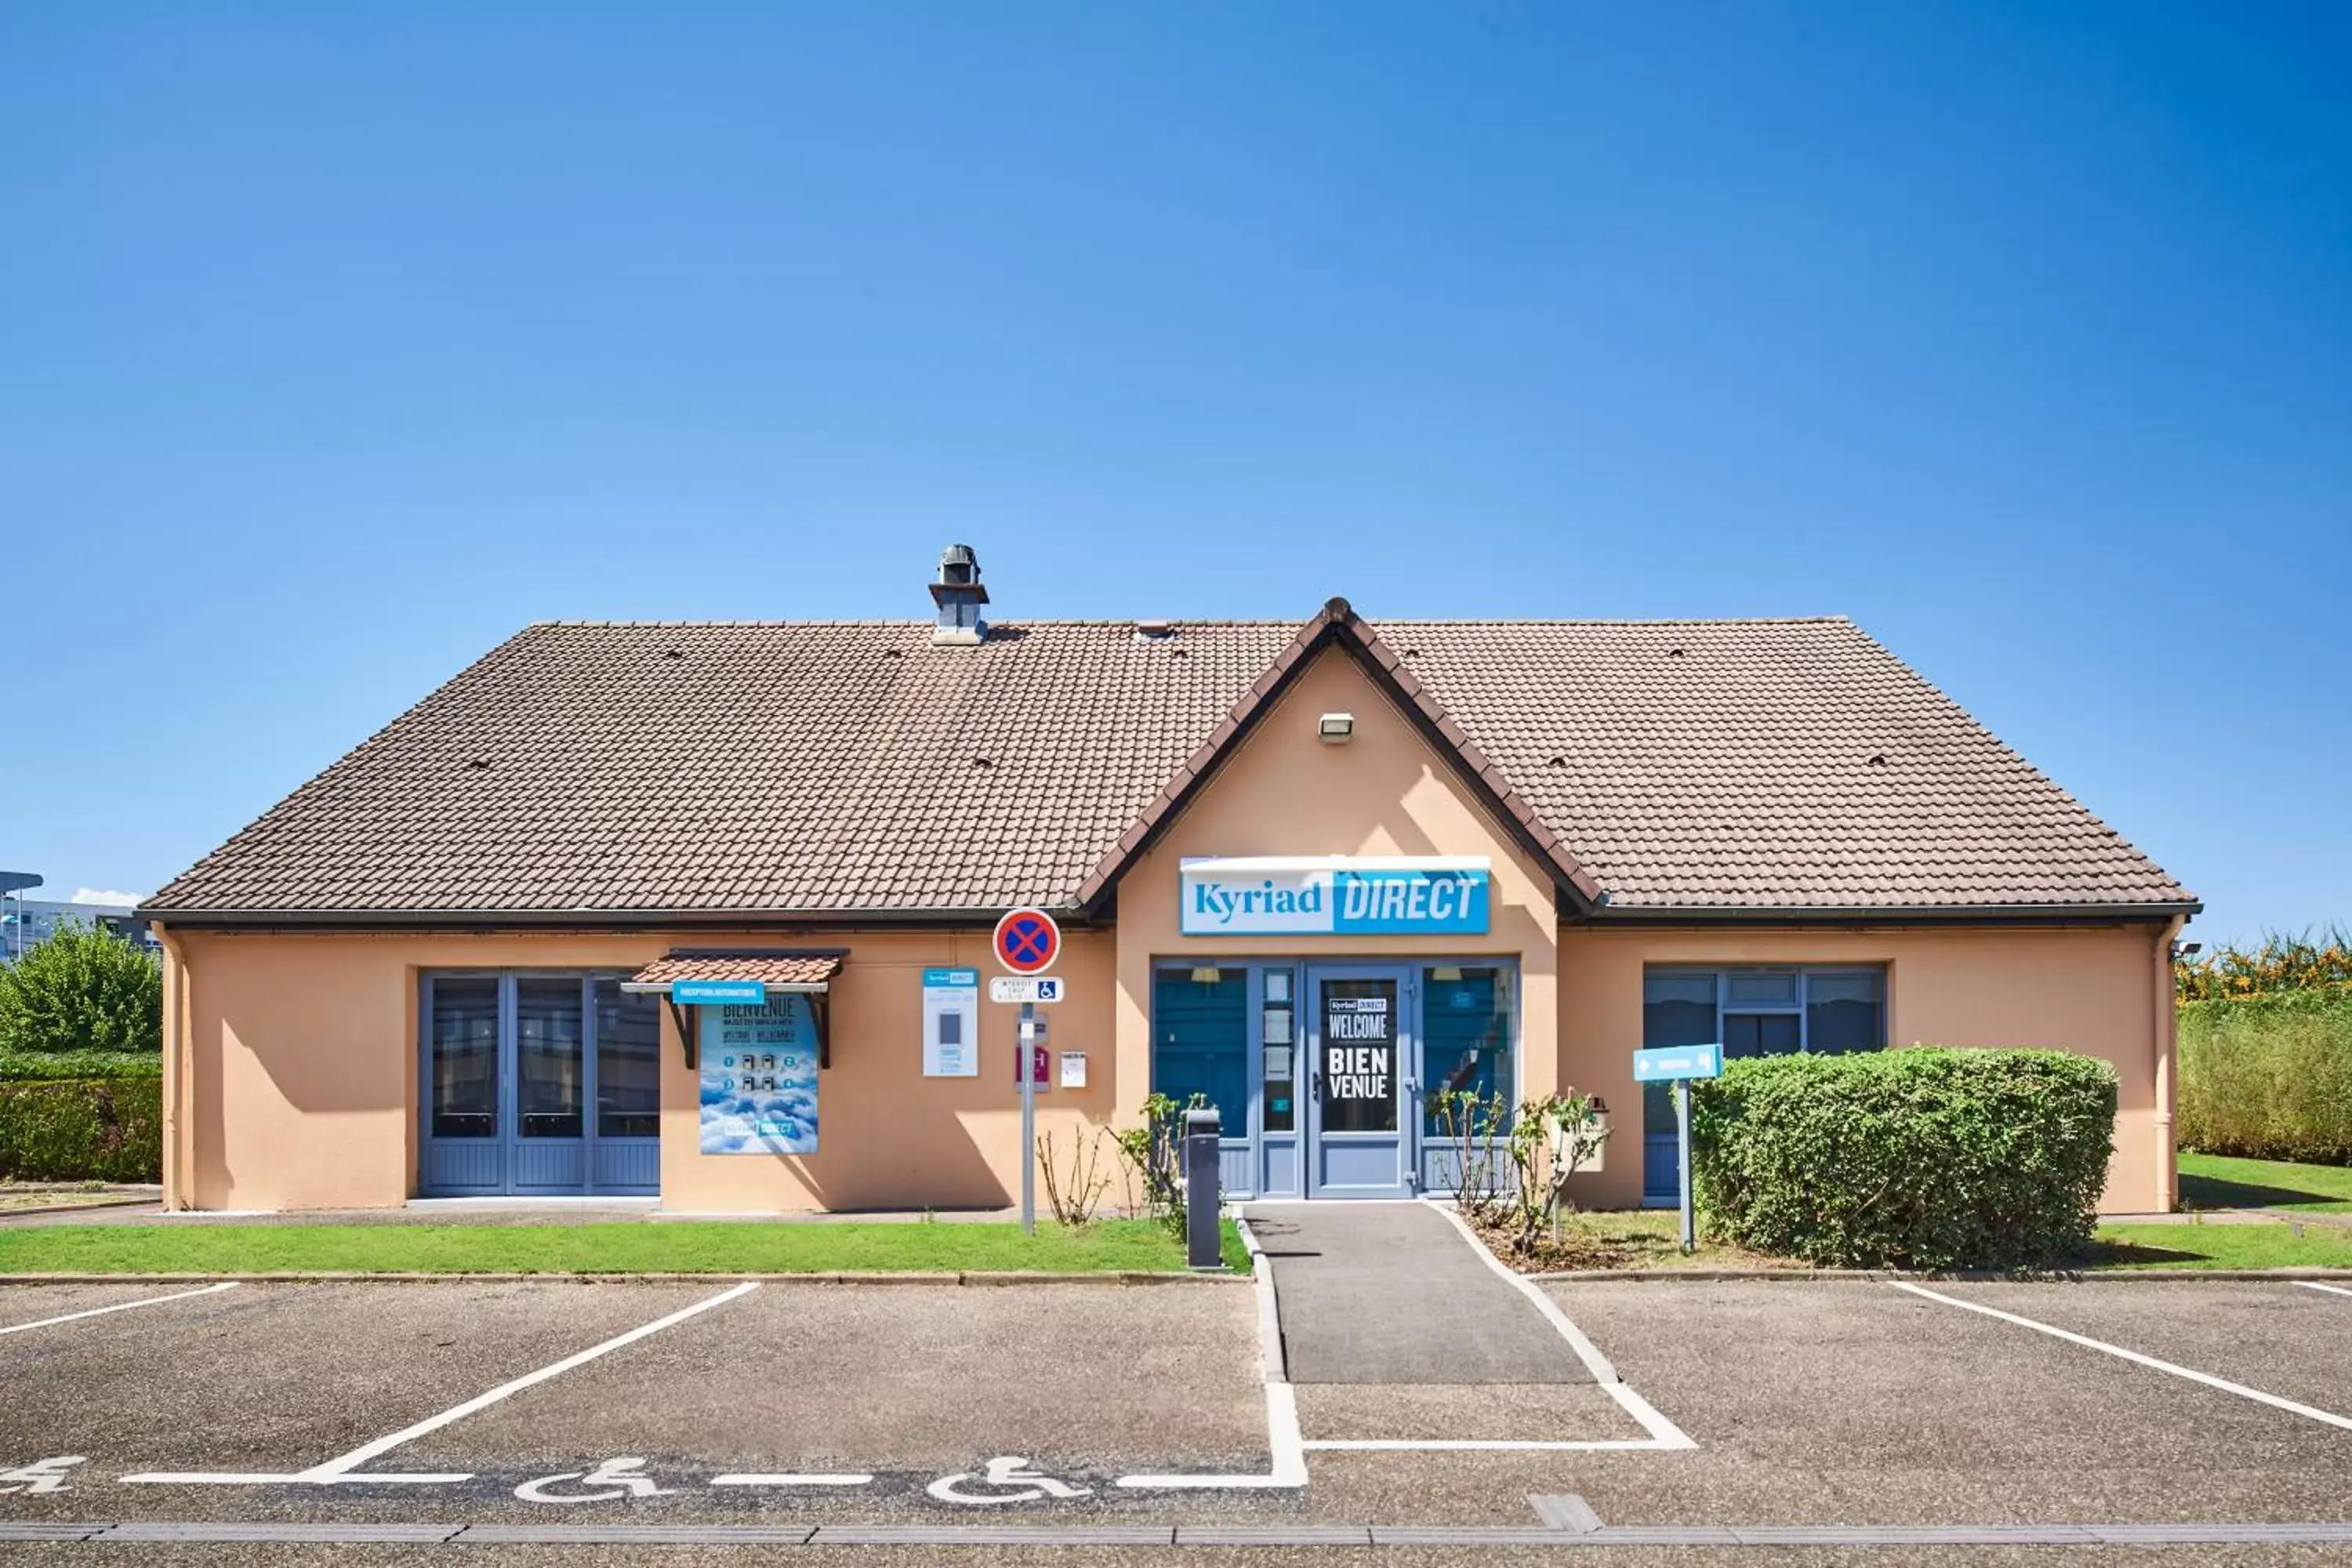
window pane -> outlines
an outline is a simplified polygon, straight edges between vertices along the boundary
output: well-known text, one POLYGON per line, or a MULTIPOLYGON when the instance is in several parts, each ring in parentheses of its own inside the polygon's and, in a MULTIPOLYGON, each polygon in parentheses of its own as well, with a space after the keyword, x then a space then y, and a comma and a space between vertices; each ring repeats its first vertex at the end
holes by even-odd
POLYGON ((583 1131, 583 1027, 581 980, 525 978, 517 981, 518 1114, 520 1134, 525 1137, 579 1138, 583 1131))
POLYGON ((1711 973, 1651 972, 1644 977, 1643 1044, 1644 1048, 1717 1043, 1717 976, 1711 973))
POLYGON ((1728 974, 1727 1005, 1759 1007, 1775 1006, 1795 1007, 1798 1003, 1798 978, 1794 972, 1734 972, 1728 974))
MULTIPOLYGON (((1719 1043, 1717 1006, 1717 976, 1712 972, 1650 971, 1644 974, 1643 1045, 1645 1048, 1719 1043)), ((1651 1133, 1671 1133, 1675 1127, 1670 1086, 1660 1081, 1643 1085, 1644 1127, 1651 1133)))
POLYGON ((1152 1089, 1187 1106, 1196 1093, 1219 1110, 1223 1131, 1229 1136, 1245 1136, 1249 1100, 1246 1079, 1247 1041, 1247 971, 1242 967, 1202 967, 1158 972, 1154 984, 1152 1089))
POLYGON ((1883 1049, 1885 1044, 1884 1011, 1884 974, 1878 972, 1809 973, 1806 979, 1807 1010, 1807 1048, 1816 1053, 1839 1053, 1883 1049))
POLYGON ((429 1021, 432 1135, 436 1138, 488 1138, 498 1133, 498 1079, 499 983, 495 978, 436 979, 431 986, 432 1016, 429 1021))
POLYGON ((1319 982, 1318 1001, 1321 1034, 1318 1087, 1321 1099, 1319 1130, 1332 1133, 1394 1131, 1399 1124, 1397 1068, 1399 984, 1392 979, 1333 979, 1319 982))
POLYGON ((601 979, 595 984, 598 1098, 597 1132, 600 1137, 657 1137, 659 1133, 659 999, 652 994, 624 993, 617 979, 601 979))
POLYGON ((1444 1129, 1437 1108, 1439 1096, 1458 1090, 1472 1093, 1485 1100, 1500 1095, 1507 1104, 1514 1086, 1510 1059, 1512 1017, 1511 971, 1501 967, 1424 968, 1423 974, 1422 1031, 1424 1133, 1435 1137, 1444 1129))
POLYGON ((1801 1047, 1800 1019, 1795 1014, 1727 1014, 1723 1022, 1725 1054, 1727 1059, 1796 1052, 1801 1047))
POLYGON ((1294 1132, 1297 1123, 1296 1079, 1298 1045, 1292 990, 1293 972, 1286 968, 1265 971, 1260 1042, 1264 1056, 1264 1128, 1270 1132, 1294 1132))

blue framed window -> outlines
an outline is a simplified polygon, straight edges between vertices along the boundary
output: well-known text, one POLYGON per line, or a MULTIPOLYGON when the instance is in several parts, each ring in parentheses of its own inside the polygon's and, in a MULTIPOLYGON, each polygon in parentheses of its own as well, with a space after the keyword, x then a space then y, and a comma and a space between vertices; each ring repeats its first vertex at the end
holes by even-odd
MULTIPOLYGON (((1884 1048, 1886 1043, 1886 972, 1883 966, 1776 966, 1708 967, 1652 964, 1643 973, 1643 1046, 1647 1047, 1722 1043, 1728 1059, 1806 1051, 1835 1054, 1884 1048)), ((1670 1086, 1654 1083, 1643 1086, 1645 1197, 1672 1202, 1676 1190, 1675 1117, 1670 1086)))
POLYGON ((1422 1100, 1424 1136, 1435 1137, 1444 1130, 1438 1108, 1441 1095, 1465 1090, 1487 1100, 1499 1096, 1507 1106, 1515 1103, 1516 1079, 1510 1055, 1517 1011, 1513 995, 1514 969, 1500 965, 1426 965, 1422 972, 1420 1027, 1422 1100))
POLYGON ((1249 1073, 1249 971, 1245 965, 1194 965, 1155 972, 1152 1008, 1152 1090, 1186 1105, 1198 1094, 1217 1110, 1229 1136, 1242 1134, 1248 1126, 1251 1105, 1249 1073))

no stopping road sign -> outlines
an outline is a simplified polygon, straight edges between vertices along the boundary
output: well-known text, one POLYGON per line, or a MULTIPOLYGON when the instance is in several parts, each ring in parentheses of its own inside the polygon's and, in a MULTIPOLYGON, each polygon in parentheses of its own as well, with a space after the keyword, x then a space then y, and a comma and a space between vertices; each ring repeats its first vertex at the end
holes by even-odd
POLYGON ((1057 959, 1062 940, 1058 926, 1051 915, 1037 908, 1023 908, 1009 911, 1000 919, 994 930, 992 946, 997 961, 1006 969, 1019 975, 1040 974, 1050 969, 1057 959))

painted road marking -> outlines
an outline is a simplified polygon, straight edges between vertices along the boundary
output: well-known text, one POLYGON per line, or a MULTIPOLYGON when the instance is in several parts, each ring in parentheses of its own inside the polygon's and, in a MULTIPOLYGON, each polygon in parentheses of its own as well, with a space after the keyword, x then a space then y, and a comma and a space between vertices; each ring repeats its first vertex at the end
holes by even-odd
POLYGON ((1263 1475, 1221 1474, 1145 1474, 1119 1477, 1115 1485, 1125 1489, 1223 1490, 1304 1488, 1308 1481, 1294 1387, 1286 1379, 1273 1271, 1247 1219, 1236 1216, 1236 1228, 1252 1260, 1261 1341, 1261 1362, 1269 1437, 1270 1470, 1263 1475))
POLYGON ((1309 1451, 1469 1452, 1654 1452, 1667 1448, 1696 1446, 1665 1444, 1654 1437, 1568 1440, 1516 1439, 1307 1439, 1303 1445, 1309 1451))
POLYGON ((0 1327, 0 1335, 12 1334, 116 1312, 216 1293, 237 1287, 237 1280, 220 1283, 156 1297, 119 1303, 20 1324, 0 1327))
POLYGON ((713 1477, 709 1484, 715 1487, 847 1488, 868 1485, 876 1479, 873 1474, 849 1473, 828 1474, 753 1473, 730 1473, 713 1477))
POLYGON ((940 1500, 968 1506, 989 1506, 1041 1500, 1048 1497, 1067 1500, 1093 1495, 1090 1489, 1076 1488, 1031 1468, 1031 1461, 1024 1457, 999 1456, 989 1459, 981 1474, 967 1472, 943 1476, 926 1488, 930 1496, 940 1500), (967 1483, 987 1488, 1019 1489, 976 1494, 966 1489, 967 1483))
POLYGON ((48 1494, 70 1489, 68 1473, 69 1468, 86 1463, 83 1456, 59 1456, 46 1458, 10 1469, 0 1470, 0 1494, 48 1494))
POLYGON ((2299 1280, 2294 1282, 2308 1289, 2342 1296, 2352 1297, 2352 1289, 2308 1280, 2299 1280))
POLYGON ((1499 1261, 1451 1205, 1430 1202, 1487 1267, 1528 1300, 1569 1344, 1601 1390, 1612 1397, 1648 1435, 1647 1438, 1544 1442, 1434 1440, 1421 1444, 1363 1440, 1309 1445, 1320 1447, 1409 1448, 1420 1446, 1433 1450, 1490 1449, 1497 1451, 1680 1451, 1696 1449, 1696 1443, 1623 1381, 1608 1359, 1541 1288, 1499 1261))
POLYGON ((439 1414, 303 1471, 288 1474, 185 1472, 152 1472, 121 1477, 123 1483, 222 1485, 373 1483, 426 1484, 472 1479, 471 1474, 361 1473, 360 1466, 409 1442, 477 1413, 509 1397, 760 1289, 759 1281, 745 1281, 710 1298, 612 1338, 540 1370, 519 1377, 439 1414))
POLYGON ((624 1498, 671 1495, 674 1489, 664 1489, 643 1472, 646 1461, 642 1457, 621 1457, 609 1459, 590 1471, 561 1473, 521 1483, 513 1489, 519 1500, 552 1504, 569 1504, 615 1500, 624 1498), (581 1489, 561 1493, 547 1489, 565 1482, 576 1482, 581 1489))
POLYGON ((2352 1430, 2352 1419, 2227 1380, 1991 1307, 1946 1295, 1911 1283, 1896 1281, 1895 1287, 1927 1300, 1984 1315, 2176 1376, 2342 1429, 2352 1430))

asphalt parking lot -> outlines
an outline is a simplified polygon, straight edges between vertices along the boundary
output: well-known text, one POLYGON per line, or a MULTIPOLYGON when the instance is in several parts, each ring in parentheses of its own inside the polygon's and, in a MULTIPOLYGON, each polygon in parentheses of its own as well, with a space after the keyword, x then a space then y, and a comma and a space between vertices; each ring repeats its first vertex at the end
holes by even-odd
MULTIPOLYGON (((2154 1531, 2133 1560, 2168 1542, 2198 1562, 2323 1561, 2352 1554, 2352 1526, 2304 1540, 2226 1542, 2206 1526, 2311 1527, 2352 1517, 2352 1296, 2283 1280, 2046 1284, 1730 1281, 1554 1283, 1540 1288, 1635 1397, 1610 1389, 1564 1338, 1518 1381, 1432 1384, 1425 1365, 1386 1371, 1391 1381, 1289 1381, 1262 1341, 1263 1291, 1241 1281, 1140 1287, 693 1283, 244 1283, 224 1290, 125 1283, 0 1288, 0 1534, 89 1524, 100 1541, 40 1544, 42 1557, 177 1552, 173 1531, 401 1526, 384 1549, 572 1532, 593 1561, 599 1531, 669 1531, 632 1549, 691 1551, 697 1531, 756 1529, 776 1548, 869 1540, 1004 1560, 1080 1542, 1158 1548, 1258 1542, 1326 1562, 1355 1546, 1402 1562, 1458 1534, 1493 1562, 1569 1544, 1740 1558, 1768 1542, 1777 1563, 1929 1550, 1924 1529, 1960 1530, 1971 1562, 2154 1531)), ((260 1541, 233 1547, 258 1563, 278 1548, 260 1541)))

